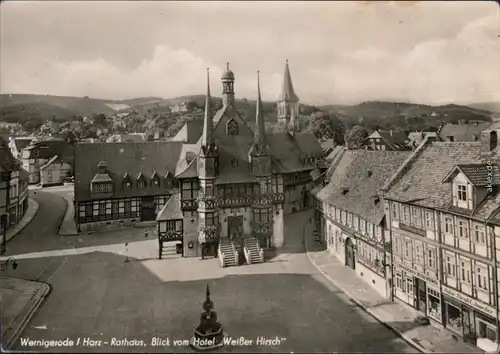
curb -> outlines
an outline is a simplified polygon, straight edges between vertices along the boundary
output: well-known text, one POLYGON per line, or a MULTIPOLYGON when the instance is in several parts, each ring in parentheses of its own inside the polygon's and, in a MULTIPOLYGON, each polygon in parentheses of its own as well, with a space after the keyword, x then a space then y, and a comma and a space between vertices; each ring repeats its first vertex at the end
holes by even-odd
POLYGON ((26 327, 36 312, 41 306, 53 288, 47 283, 42 282, 38 282, 41 286, 43 290, 41 294, 36 294, 37 298, 33 303, 28 311, 27 315, 23 318, 21 323, 10 337, 6 342, 4 347, 1 349, 7 349, 11 347, 15 343, 26 327))
MULTIPOLYGON (((419 351, 423 353, 433 353, 433 352, 425 348, 406 335, 390 324, 384 321, 376 314, 370 309, 365 306, 362 302, 358 300, 341 287, 335 280, 331 277, 319 266, 314 262, 312 258, 308 249, 306 238, 306 234, 304 231, 304 242, 307 256, 311 264, 336 287, 344 293, 354 304, 377 320, 380 323, 404 340, 410 345, 419 351)), ((303 230, 306 231, 307 223, 303 230)), ((309 223, 309 220, 306 222, 309 223)))
MULTIPOLYGON (((6 242, 7 242, 12 239, 30 224, 38 212, 39 208, 39 204, 35 199, 31 198, 28 197, 28 203, 32 202, 33 204, 33 213, 31 217, 25 219, 28 221, 22 226, 14 233, 9 236, 6 237, 6 242)), ((23 221, 23 218, 20 220, 23 221)), ((16 224, 19 225, 19 224, 20 223, 16 224)), ((25 214, 26 216, 26 211, 25 214)))

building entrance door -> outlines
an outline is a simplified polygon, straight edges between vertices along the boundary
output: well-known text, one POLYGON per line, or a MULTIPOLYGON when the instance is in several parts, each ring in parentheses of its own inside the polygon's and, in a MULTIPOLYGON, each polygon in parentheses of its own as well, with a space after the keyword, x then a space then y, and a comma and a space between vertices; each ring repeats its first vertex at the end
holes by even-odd
POLYGON ((155 206, 154 196, 144 196, 146 197, 142 197, 141 204, 141 221, 153 221, 156 219, 155 206))
POLYGON ((231 240, 234 241, 241 238, 243 235, 244 228, 243 227, 243 216, 229 216, 228 219, 228 235, 231 240))
POLYGON ((355 269, 355 257, 354 246, 351 238, 350 237, 346 239, 345 244, 345 259, 346 265, 353 269, 355 269))
POLYGON ((426 314, 427 294, 426 283, 423 279, 415 278, 417 287, 417 309, 425 314, 426 314))

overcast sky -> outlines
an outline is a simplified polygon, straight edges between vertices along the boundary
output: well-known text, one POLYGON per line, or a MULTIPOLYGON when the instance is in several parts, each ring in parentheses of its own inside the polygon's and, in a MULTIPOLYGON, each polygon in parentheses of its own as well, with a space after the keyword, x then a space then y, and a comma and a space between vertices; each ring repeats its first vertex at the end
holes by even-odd
POLYGON ((219 77, 227 61, 236 75, 235 89, 237 97, 256 98, 256 71, 260 69, 262 97, 266 100, 275 100, 279 93, 286 57, 289 61, 295 90, 302 102, 315 104, 334 103, 354 103, 366 100, 400 100, 425 103, 464 103, 500 100, 500 15, 498 3, 485 1, 457 2, 412 2, 399 4, 388 1, 368 4, 362 2, 160 2, 59 2, 11 1, 0 4, 0 93, 32 93, 121 99, 152 95, 166 98, 205 92, 206 67, 211 68, 211 86, 213 95, 220 95, 221 87, 219 77))

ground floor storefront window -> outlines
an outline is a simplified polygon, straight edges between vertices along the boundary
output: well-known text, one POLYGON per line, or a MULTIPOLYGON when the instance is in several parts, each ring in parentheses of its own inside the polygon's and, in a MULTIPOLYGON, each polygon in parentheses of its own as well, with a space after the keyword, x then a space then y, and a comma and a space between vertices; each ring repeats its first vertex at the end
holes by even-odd
POLYGON ((492 352, 496 351, 497 346, 496 342, 497 342, 498 331, 497 327, 495 323, 495 319, 483 315, 476 312, 475 315, 475 330, 477 339, 476 340, 476 345, 480 348, 487 352, 492 352))
POLYGON ((407 303, 413 307, 415 306, 414 295, 414 277, 401 269, 395 268, 396 296, 401 300, 407 303))
POLYGON ((446 321, 445 323, 447 328, 461 335, 463 334, 463 319, 462 310, 459 306, 446 302, 445 305, 445 317, 446 321))
POLYGON ((428 295, 428 311, 427 315, 433 319, 439 322, 441 322, 441 313, 442 315, 441 306, 441 301, 439 291, 436 290, 429 287, 428 287, 427 291, 428 295))

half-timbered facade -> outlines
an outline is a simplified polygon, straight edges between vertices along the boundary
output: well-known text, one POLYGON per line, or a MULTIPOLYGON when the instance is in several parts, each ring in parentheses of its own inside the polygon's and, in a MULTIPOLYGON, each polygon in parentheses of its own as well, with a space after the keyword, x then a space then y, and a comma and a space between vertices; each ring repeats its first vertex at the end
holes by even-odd
POLYGON ((236 109, 234 97, 234 73, 228 69, 222 76, 223 106, 213 117, 209 87, 207 91, 204 124, 201 135, 195 144, 184 144, 175 170, 175 176, 179 183, 178 210, 162 211, 158 223, 176 220, 182 214, 183 224, 184 256, 219 256, 223 266, 263 261, 263 248, 280 247, 285 243, 283 215, 309 206, 308 193, 312 187, 311 172, 323 163, 323 153, 319 143, 312 134, 297 134, 294 124, 290 125, 287 133, 269 135, 265 133, 260 90, 258 86, 257 108, 255 129, 252 130, 236 109))
POLYGON ((75 217, 79 232, 105 228, 111 228, 143 221, 155 221, 158 213, 172 195, 178 192, 178 184, 174 175, 176 166, 183 144, 179 142, 161 142, 142 142, 82 144, 77 145, 75 151, 75 217))
POLYGON ((408 156, 410 152, 386 151, 344 150, 343 155, 333 168, 333 172, 329 177, 329 183, 317 193, 316 211, 319 215, 320 230, 323 230, 329 252, 337 257, 341 262, 355 270, 356 274, 385 297, 390 298, 391 294, 391 277, 389 265, 390 255, 390 240, 386 226, 383 203, 379 192, 386 180, 394 174, 408 156))
POLYGON ((499 309, 498 304, 498 248, 495 238, 495 227, 489 222, 500 207, 498 154, 500 150, 497 138, 498 131, 491 130, 483 132, 479 142, 437 142, 426 138, 399 172, 385 185, 386 217, 391 228, 393 261, 394 295, 459 336, 488 352, 497 350, 499 309))

